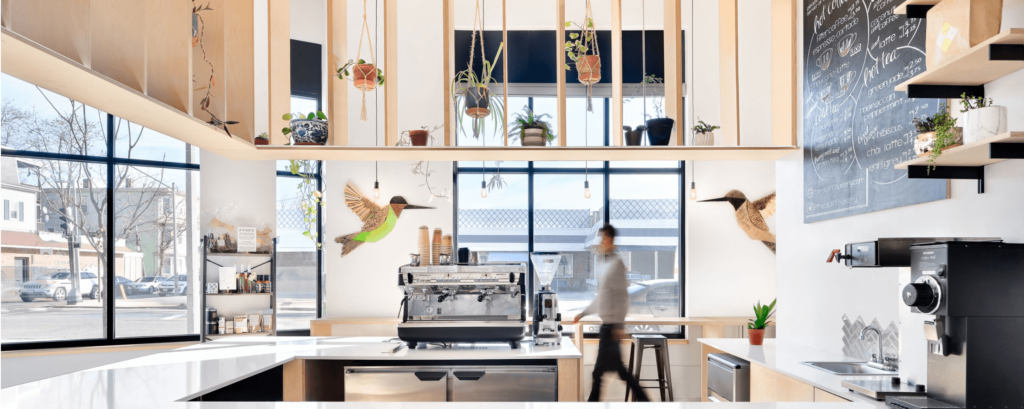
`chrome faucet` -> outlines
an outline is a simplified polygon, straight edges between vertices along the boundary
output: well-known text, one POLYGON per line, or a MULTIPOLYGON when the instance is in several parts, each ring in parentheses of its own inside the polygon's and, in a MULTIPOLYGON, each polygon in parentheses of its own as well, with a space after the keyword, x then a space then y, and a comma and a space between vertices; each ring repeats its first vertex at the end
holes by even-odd
POLYGON ((861 332, 859 338, 861 341, 865 340, 867 332, 872 331, 876 333, 878 342, 878 350, 877 354, 873 354, 869 365, 878 367, 884 370, 891 371, 896 371, 897 367, 893 363, 897 360, 893 358, 884 357, 882 339, 882 334, 878 329, 872 326, 866 326, 861 332))

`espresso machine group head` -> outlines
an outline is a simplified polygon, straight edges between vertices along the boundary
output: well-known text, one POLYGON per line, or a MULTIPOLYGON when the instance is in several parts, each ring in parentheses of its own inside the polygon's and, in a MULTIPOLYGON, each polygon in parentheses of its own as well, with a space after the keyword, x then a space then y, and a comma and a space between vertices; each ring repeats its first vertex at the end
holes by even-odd
POLYGON ((533 312, 533 328, 534 344, 538 346, 555 346, 560 345, 561 337, 561 316, 558 305, 557 295, 552 289, 551 284, 564 256, 558 253, 533 252, 530 257, 537 275, 540 288, 535 294, 533 312))

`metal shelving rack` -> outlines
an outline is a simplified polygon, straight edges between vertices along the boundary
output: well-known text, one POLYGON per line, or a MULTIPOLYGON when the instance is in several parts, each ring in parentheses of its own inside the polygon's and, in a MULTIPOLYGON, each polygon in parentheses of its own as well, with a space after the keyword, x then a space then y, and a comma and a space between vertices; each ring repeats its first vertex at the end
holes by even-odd
POLYGON ((220 297, 225 296, 256 296, 269 295, 272 320, 271 330, 268 335, 277 336, 276 279, 277 244, 278 240, 275 236, 272 240, 273 244, 271 253, 267 254, 251 253, 210 253, 210 240, 209 236, 203 236, 203 259, 201 287, 202 292, 200 313, 201 317, 201 333, 202 331, 201 342, 208 342, 208 336, 227 337, 235 335, 242 336, 256 336, 265 335, 269 333, 214 334, 206 334, 206 309, 208 296, 220 297), (268 260, 251 267, 253 269, 269 264, 270 268, 270 281, 271 289, 270 293, 226 293, 210 294, 206 293, 207 281, 207 267, 209 263, 219 267, 226 267, 210 259, 209 256, 238 257, 266 257, 268 260))

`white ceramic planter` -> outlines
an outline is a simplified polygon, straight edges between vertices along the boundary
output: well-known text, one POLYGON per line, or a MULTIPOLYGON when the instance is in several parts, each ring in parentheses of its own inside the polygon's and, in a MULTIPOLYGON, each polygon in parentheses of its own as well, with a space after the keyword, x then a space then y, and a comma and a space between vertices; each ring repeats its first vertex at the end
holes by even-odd
POLYGON ((1007 132, 1007 124, 1008 112, 1006 107, 1002 106, 992 106, 969 110, 963 114, 963 131, 964 143, 967 144, 1007 132))
POLYGON ((694 146, 714 146, 715 143, 714 134, 712 131, 707 133, 696 133, 694 137, 694 146))

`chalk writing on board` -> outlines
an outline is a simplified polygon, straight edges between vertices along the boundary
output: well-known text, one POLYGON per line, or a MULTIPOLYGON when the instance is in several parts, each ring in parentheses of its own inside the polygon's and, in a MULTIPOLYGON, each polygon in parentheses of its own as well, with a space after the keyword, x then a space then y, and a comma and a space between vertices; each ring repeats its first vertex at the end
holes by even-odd
POLYGON ((803 133, 804 155, 804 221, 813 222, 947 198, 945 180, 908 180, 906 170, 897 170, 893 166, 916 157, 913 146, 917 133, 912 123, 913 118, 931 115, 939 109, 939 100, 907 98, 906 93, 893 91, 895 86, 925 71, 925 21, 894 14, 893 10, 903 0, 809 0, 806 5, 804 23, 804 122, 803 133))

